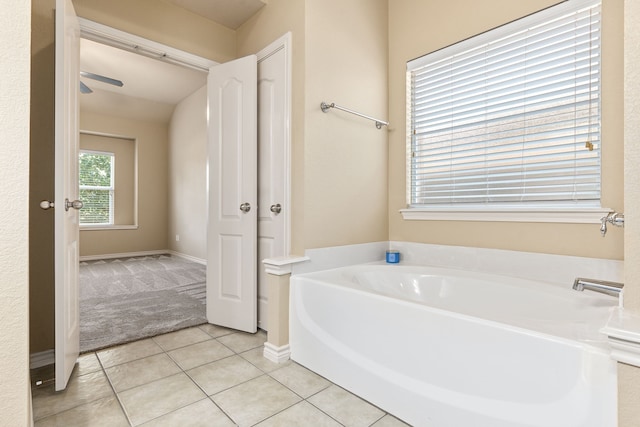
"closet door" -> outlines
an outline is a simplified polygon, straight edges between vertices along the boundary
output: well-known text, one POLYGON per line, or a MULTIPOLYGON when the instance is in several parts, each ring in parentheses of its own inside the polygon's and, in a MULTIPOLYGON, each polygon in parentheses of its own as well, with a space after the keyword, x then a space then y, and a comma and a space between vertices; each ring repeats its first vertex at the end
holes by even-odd
POLYGON ((209 72, 208 83, 209 138, 208 145, 208 198, 207 299, 207 318, 210 323, 248 332, 257 332, 257 144, 257 59, 254 54, 228 63, 212 67, 209 72))

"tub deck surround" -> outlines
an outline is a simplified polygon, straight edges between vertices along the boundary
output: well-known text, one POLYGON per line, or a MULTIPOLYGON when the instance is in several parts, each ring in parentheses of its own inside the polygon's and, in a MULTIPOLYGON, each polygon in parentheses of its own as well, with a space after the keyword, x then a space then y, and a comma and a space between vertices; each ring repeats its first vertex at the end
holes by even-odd
POLYGON ((291 264, 291 273, 295 275, 384 260, 386 250, 397 250, 401 253, 400 264, 433 266, 501 275, 561 284, 570 288, 576 277, 586 277, 617 282, 624 282, 624 261, 504 250, 395 241, 385 241, 361 244, 311 249, 304 251, 309 261, 291 264))
POLYGON ((616 363, 610 356, 606 336, 599 333, 618 303, 615 297, 594 293, 578 293, 567 286, 474 272, 376 263, 291 276, 290 341, 292 359, 388 411, 412 425, 423 426, 531 427, 572 426, 591 427, 614 426, 617 422, 617 390, 616 363))
POLYGON ((608 322, 601 332, 607 336, 609 344, 611 348, 611 357, 617 361, 635 366, 640 368, 640 316, 636 314, 626 311, 622 308, 618 308, 612 312, 611 316, 608 322))
POLYGON ((291 271, 293 275, 302 274, 353 265, 384 260, 386 250, 390 249, 388 241, 379 242, 311 249, 305 250, 305 255, 308 259, 307 262, 293 264, 291 271))
POLYGON ((461 270, 482 272, 545 282, 556 283, 571 288, 576 277, 585 277, 616 282, 624 282, 624 261, 614 260, 538 253, 468 247, 463 247, 406 242, 390 241, 389 247, 401 251, 401 262, 406 264, 436 266, 461 270))
POLYGON ((266 273, 269 274, 279 276, 287 275, 292 273, 293 266, 297 264, 306 262, 311 259, 307 256, 285 256, 283 257, 279 257, 264 259, 262 262, 265 268, 266 273))

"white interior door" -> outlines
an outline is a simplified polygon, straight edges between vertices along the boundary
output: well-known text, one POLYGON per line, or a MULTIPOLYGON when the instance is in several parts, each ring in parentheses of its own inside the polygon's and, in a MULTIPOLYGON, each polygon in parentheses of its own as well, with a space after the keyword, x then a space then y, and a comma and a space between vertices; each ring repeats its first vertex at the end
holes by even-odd
POLYGON ((79 291, 78 287, 79 217, 77 209, 82 206, 76 203, 75 207, 67 208, 67 201, 76 201, 78 197, 78 153, 79 127, 78 123, 79 59, 80 27, 71 0, 56 0, 55 97, 55 244, 55 390, 63 390, 66 386, 79 354, 79 291))
MULTIPOLYGON (((258 55, 258 118, 258 262, 268 258, 274 258, 288 255, 287 219, 290 212, 287 181, 288 173, 289 110, 287 45, 284 40, 279 40, 261 51, 258 55)), ((268 300, 267 276, 264 268, 258 267, 258 324, 261 329, 268 330, 267 318, 268 300)))
POLYGON ((208 178, 207 285, 207 318, 210 323, 248 332, 257 332, 257 250, 256 246, 257 222, 257 57, 253 55, 210 68, 208 80, 209 141, 208 178))

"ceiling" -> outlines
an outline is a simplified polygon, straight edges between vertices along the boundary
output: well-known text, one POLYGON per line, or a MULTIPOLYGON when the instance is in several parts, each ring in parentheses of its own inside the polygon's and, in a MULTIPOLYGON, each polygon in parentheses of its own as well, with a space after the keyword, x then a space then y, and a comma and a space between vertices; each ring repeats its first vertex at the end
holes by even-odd
POLYGON ((81 39, 80 70, 123 81, 122 88, 80 76, 81 81, 94 92, 90 94, 80 94, 80 105, 82 110, 98 113, 156 121, 168 121, 176 104, 206 84, 207 73, 176 65, 85 39, 81 39))
POLYGON ((266 4, 265 0, 168 0, 169 2, 216 22, 231 29, 236 29, 245 22, 266 4))
MULTIPOLYGON (((81 81, 91 89, 93 93, 80 95, 81 110, 85 111, 146 120, 169 121, 176 104, 206 84, 207 73, 158 60, 85 39, 81 39, 80 68, 84 71, 120 80, 125 84, 121 88, 81 76, 81 81)), ((265 5, 263 0, 166 0, 172 3, 235 30, 265 5)))

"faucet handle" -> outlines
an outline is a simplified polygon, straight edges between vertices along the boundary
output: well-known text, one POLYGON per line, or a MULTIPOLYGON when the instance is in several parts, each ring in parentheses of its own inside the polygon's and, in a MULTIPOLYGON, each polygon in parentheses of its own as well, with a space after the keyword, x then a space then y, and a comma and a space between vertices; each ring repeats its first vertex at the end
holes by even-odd
POLYGON ((603 217, 602 217, 600 221, 601 221, 600 232, 602 236, 604 238, 607 232, 607 225, 608 215, 603 217))
POLYGON ((615 226, 620 227, 624 227, 624 213, 610 212, 607 215, 601 218, 601 224, 600 231, 603 237, 606 235, 607 229, 607 222, 608 222, 615 226))

